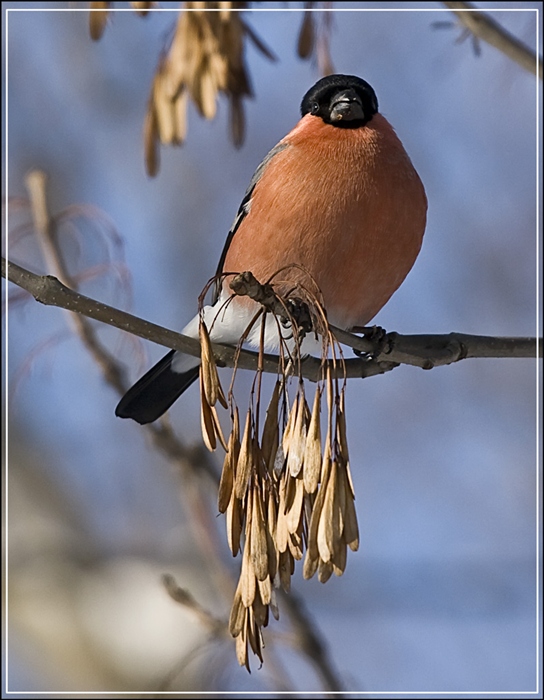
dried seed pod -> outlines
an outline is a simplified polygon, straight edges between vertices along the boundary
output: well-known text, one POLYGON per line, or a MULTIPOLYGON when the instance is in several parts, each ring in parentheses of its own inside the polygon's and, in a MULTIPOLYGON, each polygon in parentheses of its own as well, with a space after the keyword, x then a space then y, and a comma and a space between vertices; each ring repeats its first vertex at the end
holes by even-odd
POLYGON ((239 581, 235 594, 229 617, 229 632, 234 637, 238 636, 242 630, 245 622, 246 614, 246 609, 242 602, 240 586, 240 582, 239 581))
POLYGON ((251 556, 254 572, 258 581, 264 581, 268 576, 268 555, 266 529, 263 514, 261 499, 258 487, 254 486, 252 490, 253 494, 253 502, 251 514, 251 556))
POLYGON ((256 579, 250 555, 251 545, 250 538, 247 537, 247 527, 246 530, 246 539, 242 559, 242 564, 240 577, 242 601, 245 607, 248 608, 252 605, 255 597, 256 585, 256 579))
POLYGON ((322 584, 329 580, 333 572, 333 567, 331 562, 325 562, 322 560, 320 560, 318 570, 318 579, 322 584))
POLYGON ((326 491, 317 532, 317 543, 319 554, 324 562, 329 562, 333 557, 336 541, 341 535, 341 525, 338 505, 336 497, 337 483, 337 463, 334 459, 331 466, 330 477, 325 487, 326 491))
POLYGON ((268 575, 264 580, 258 580, 257 583, 258 588, 260 597, 264 605, 270 604, 272 597, 272 589, 271 580, 268 575))
POLYGON ((227 443, 224 436, 217 412, 216 407, 212 405, 211 410, 212 418, 214 426, 215 434, 224 450, 227 451, 228 447, 227 443))
POLYGON ((203 377, 203 385, 208 403, 213 407, 219 399, 224 408, 228 407, 219 379, 210 339, 206 324, 201 320, 199 324, 199 337, 201 345, 201 374, 203 377))
POLYGON ((304 561, 303 568, 303 577, 308 580, 308 579, 312 578, 317 570, 319 562, 320 561, 319 556, 313 558, 310 553, 310 549, 307 549, 306 554, 304 561))
POLYGON ((297 393, 290 411, 286 426, 284 430, 282 442, 283 453, 288 457, 290 446, 291 438, 294 428, 296 421, 298 410, 299 398, 299 394, 297 393))
POLYGON ((244 623, 240 632, 236 639, 236 653, 239 664, 246 667, 248 671, 250 670, 249 665, 247 643, 247 636, 248 620, 249 614, 247 610, 245 610, 245 618, 244 623))
POLYGON ((272 471, 279 443, 279 428, 278 411, 281 382, 278 380, 275 385, 267 411, 261 439, 261 450, 264 462, 268 470, 272 471))
POLYGON ((241 501, 237 499, 233 490, 231 494, 231 498, 226 511, 226 523, 228 544, 233 556, 236 556, 240 548, 240 540, 242 528, 242 512, 241 501))
POLYGON ((91 12, 90 13, 89 22, 90 36, 95 42, 101 38, 106 27, 109 13, 108 9, 112 2, 91 2, 90 5, 91 12))
POLYGON ((201 426, 203 438, 206 446, 210 451, 214 451, 216 448, 216 439, 214 423, 211 408, 206 397, 203 385, 203 380, 202 367, 201 365, 200 378, 201 413, 201 426))
MULTIPOLYGON (((304 14, 302 23, 298 38, 297 49, 298 56, 303 59, 306 59, 310 57, 314 49, 315 35, 314 20, 311 12, 306 11, 304 14)), ((305 5, 306 9, 314 3, 308 2, 305 5)))
POLYGON ((224 513, 227 509, 233 491, 234 475, 234 465, 237 458, 236 452, 236 448, 233 437, 233 432, 231 432, 227 449, 224 460, 223 467, 218 492, 218 509, 220 513, 224 513))
POLYGON ((287 469, 293 477, 297 477, 302 468, 304 455, 306 446, 307 428, 307 422, 306 418, 309 411, 303 394, 301 391, 297 403, 297 407, 295 420, 291 430, 289 442, 289 449, 287 459, 287 469))
POLYGON ((151 102, 149 103, 144 122, 144 147, 146 172, 150 177, 154 177, 158 173, 159 167, 160 157, 158 139, 158 127, 156 111, 154 106, 151 102))
POLYGON ((286 524, 289 533, 295 533, 299 528, 301 521, 303 508, 304 486, 303 480, 301 478, 297 479, 293 479, 295 486, 295 492, 293 500, 286 513, 286 524))
POLYGON ((239 500, 243 499, 247 489, 249 479, 254 465, 253 460, 253 445, 252 412, 250 407, 248 411, 237 464, 235 472, 235 483, 234 487, 236 496, 239 500))
POLYGON ((294 570, 294 560, 288 548, 286 551, 280 553, 278 567, 278 571, 280 583, 281 586, 285 592, 289 592, 290 588, 290 582, 291 576, 294 570))
POLYGON ((319 482, 322 462, 321 443, 321 422, 320 418, 321 402, 321 389, 317 387, 315 394, 310 423, 308 429, 304 459, 303 477, 304 481, 304 486, 307 493, 314 493, 317 489, 319 482))

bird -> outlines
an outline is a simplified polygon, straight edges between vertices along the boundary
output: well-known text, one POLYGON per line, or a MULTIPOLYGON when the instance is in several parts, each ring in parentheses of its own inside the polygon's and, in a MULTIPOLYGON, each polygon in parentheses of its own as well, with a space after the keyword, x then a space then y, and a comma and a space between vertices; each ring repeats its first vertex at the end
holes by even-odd
MULTIPOLYGON (((358 76, 337 74, 320 79, 305 93, 300 106, 301 118, 291 131, 268 152, 252 176, 228 234, 217 268, 217 279, 224 275, 216 290, 212 304, 203 308, 202 316, 210 332, 210 341, 236 346, 259 306, 247 297, 234 296, 227 283, 234 273, 249 271, 262 283, 274 277, 280 291, 294 288, 309 277, 318 287, 329 323, 346 330, 367 326, 406 278, 420 251, 426 225, 427 199, 423 183, 391 124, 379 111, 375 90, 358 76)), ((144 424, 157 420, 198 377, 200 359, 172 349, 127 391, 116 407, 116 415, 144 424)), ((276 351, 280 342, 278 323, 266 325, 265 350, 276 351)), ((181 333, 198 339, 199 313, 185 327, 181 333)), ((303 340, 304 353, 312 353, 317 346, 316 337, 303 340)), ((256 328, 245 339, 250 345, 259 345, 260 330, 256 328)))

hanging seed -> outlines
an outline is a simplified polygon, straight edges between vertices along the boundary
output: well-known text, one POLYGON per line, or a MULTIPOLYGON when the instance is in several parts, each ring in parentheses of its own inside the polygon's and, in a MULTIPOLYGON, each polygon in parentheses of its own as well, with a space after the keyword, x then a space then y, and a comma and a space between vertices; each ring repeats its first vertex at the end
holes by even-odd
POLYGON ((201 406, 201 428, 204 442, 209 451, 214 451, 216 448, 216 439, 215 430, 211 408, 206 397, 203 386, 202 366, 201 365, 200 378, 201 406))
POLYGON ((280 553, 279 559, 278 570, 280 580, 280 584, 284 591, 288 593, 290 589, 290 582, 294 567, 294 561, 289 550, 280 553))
POLYGON ((277 599, 276 592, 275 588, 272 588, 271 595, 271 600, 269 606, 270 611, 271 610, 272 614, 276 620, 279 620, 279 609, 277 603, 277 599))
POLYGON ((303 553, 303 542, 301 534, 298 532, 294 533, 290 533, 288 539, 288 546, 292 556, 294 560, 298 560, 302 559, 303 553))
POLYGON ((244 623, 242 629, 240 633, 236 638, 236 653, 238 662, 240 666, 245 666, 248 671, 250 670, 249 666, 247 642, 248 613, 249 611, 245 610, 245 618, 244 623))
POLYGON ((235 594, 229 617, 229 631, 232 636, 235 637, 239 635, 243 628, 246 616, 246 609, 242 602, 240 586, 240 581, 239 582, 235 594))
POLYGON ((255 599, 252 606, 252 611, 255 622, 258 627, 264 626, 267 618, 267 605, 263 601, 261 597, 260 590, 260 586, 257 584, 255 599))
MULTIPOLYGON (((314 20, 311 12, 304 12, 304 15, 298 39, 297 50, 298 56, 303 59, 307 59, 312 54, 314 46, 315 36, 314 20)), ((306 3, 306 6, 313 4, 311 3, 306 3)))
POLYGON ((331 562, 333 566, 333 573, 337 576, 341 576, 345 570, 346 566, 347 554, 347 548, 345 540, 343 536, 335 543, 335 549, 333 558, 331 562))
POLYGON ((264 580, 258 580, 257 583, 259 594, 263 604, 266 605, 270 604, 272 597, 272 589, 271 580, 268 575, 264 580))
POLYGON ((109 13, 108 10, 111 4, 110 2, 92 2, 90 5, 91 10, 89 20, 90 35, 92 40, 96 41, 101 38, 106 27, 109 13))
POLYGON ((261 442, 263 459, 269 471, 272 471, 279 443, 279 430, 278 411, 281 382, 278 380, 275 385, 269 405, 266 413, 266 417, 263 429, 261 442))
POLYGON ((311 550, 307 549, 305 558, 303 566, 303 577, 307 580, 313 577, 318 568, 318 564, 320 560, 318 556, 314 558, 310 555, 310 551, 311 550))
POLYGON ((241 501, 236 498, 234 491, 233 490, 226 513, 226 524, 228 544, 233 556, 236 556, 240 548, 240 539, 242 528, 242 508, 241 501))
POLYGON ((341 390, 339 406, 337 412, 337 427, 338 441, 340 448, 340 454, 345 464, 349 463, 349 457, 347 437, 346 427, 345 406, 345 388, 341 390))
POLYGON ((236 496, 241 500, 244 496, 246 492, 249 478, 251 474, 254 465, 253 458, 252 411, 250 406, 246 418, 246 422, 240 448, 239 456, 235 472, 235 483, 234 487, 236 496))
POLYGON ((307 547, 310 559, 315 560, 319 559, 318 538, 318 531, 329 478, 331 466, 330 456, 328 452, 328 444, 327 442, 324 458, 322 471, 321 484, 314 503, 308 531, 308 542, 307 547))
POLYGON ((314 493, 317 489, 319 481, 322 463, 320 415, 321 407, 321 389, 317 387, 315 394, 311 418, 308 430, 306 445, 304 456, 304 467, 303 472, 304 486, 307 493, 314 493))
POLYGON ((332 463, 330 477, 325 487, 326 491, 317 531, 317 545, 320 556, 324 562, 329 562, 333 556, 335 537, 340 535, 337 515, 335 505, 335 491, 337 483, 337 464, 335 460, 332 463))
POLYGON ((332 575, 333 569, 331 562, 325 562, 322 560, 320 560, 318 570, 318 580, 322 583, 326 583, 332 575))
POLYGON ((270 491, 268 494, 267 519, 266 524, 267 528, 266 532, 267 542, 267 551, 269 571, 269 576, 272 581, 276 575, 277 567, 278 553, 276 545, 277 513, 275 499, 270 491))
POLYGON ((286 514, 286 523, 289 533, 294 533, 298 530, 302 515, 304 491, 304 484, 302 479, 292 479, 295 485, 295 493, 290 506, 286 514))
POLYGON ((287 457, 287 469, 293 477, 297 477, 302 468, 305 449, 306 447, 307 425, 306 417, 309 412, 302 392, 297 403, 297 408, 295 421, 290 435, 288 456, 287 457))
POLYGON ((216 406, 212 406, 211 409, 212 418, 214 426, 215 434, 224 450, 227 451, 228 446, 224 436, 217 412, 216 406))
POLYGON ((213 407, 218 400, 222 404, 224 408, 228 407, 218 376, 217 369, 209 335, 206 325, 202 319, 199 324, 199 337, 201 345, 201 372, 203 376, 203 383, 205 394, 209 404, 213 407))
POLYGON ((298 411, 299 398, 299 394, 297 393, 290 411, 286 426, 284 430, 282 442, 283 452, 287 457, 289 452, 291 439, 298 411))
POLYGON ((268 564, 268 556, 266 530, 263 513, 260 494, 258 487, 253 487, 253 504, 251 518, 251 556, 253 567, 257 580, 262 581, 267 578, 269 569, 268 564))
POLYGON ((255 597, 256 585, 256 580, 250 556, 251 542, 246 538, 242 559, 242 565, 240 578, 241 584, 241 590, 242 602, 246 608, 252 605, 255 597))
POLYGON ((220 513, 224 513, 227 509, 233 491, 234 473, 233 467, 234 457, 234 453, 233 434, 231 433, 227 450, 224 460, 223 467, 218 492, 218 509, 220 513))

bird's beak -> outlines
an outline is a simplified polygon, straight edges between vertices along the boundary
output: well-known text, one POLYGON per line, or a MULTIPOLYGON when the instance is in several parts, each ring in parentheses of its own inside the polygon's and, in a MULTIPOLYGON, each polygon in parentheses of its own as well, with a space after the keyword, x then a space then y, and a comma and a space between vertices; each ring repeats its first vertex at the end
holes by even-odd
POLYGON ((330 109, 330 117, 331 121, 341 121, 364 120, 365 118, 361 99, 355 90, 350 88, 336 94, 331 102, 330 109))

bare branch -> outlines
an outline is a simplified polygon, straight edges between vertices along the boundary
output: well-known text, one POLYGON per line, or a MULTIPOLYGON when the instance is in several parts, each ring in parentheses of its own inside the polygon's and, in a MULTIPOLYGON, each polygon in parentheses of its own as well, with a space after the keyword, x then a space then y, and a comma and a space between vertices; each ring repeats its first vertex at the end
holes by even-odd
POLYGON ((485 41, 502 52, 525 69, 542 79, 542 59, 521 41, 507 31, 490 16, 482 12, 475 10, 471 3, 459 1, 444 1, 444 5, 452 10, 460 22, 477 37, 485 41))
MULTIPOLYGON (((58 244, 54 220, 50 217, 47 205, 46 192, 47 175, 42 171, 34 170, 26 176, 26 185, 29 192, 35 231, 47 265, 67 287, 77 289, 77 283, 69 273, 58 244)), ((70 317, 76 333, 93 358, 100 367, 107 381, 121 394, 128 388, 121 369, 113 356, 99 343, 94 330, 85 317, 80 314, 71 314, 70 317)))
MULTIPOLYGON (((345 360, 347 378, 374 376, 390 370, 399 364, 410 364, 427 369, 469 358, 519 358, 542 357, 542 340, 537 344, 536 338, 501 338, 452 333, 444 335, 400 335, 392 332, 375 341, 333 328, 340 342, 360 351, 376 354, 376 359, 358 358, 345 360)), ((200 356, 200 345, 198 341, 96 301, 69 289, 54 277, 37 275, 2 257, 2 275, 32 294, 37 301, 76 312, 169 348, 176 349, 195 356, 200 356)), ((237 353, 235 348, 213 344, 213 351, 219 366, 234 366, 237 353)), ((302 374, 306 378, 316 382, 321 375, 321 361, 317 358, 309 357, 304 360, 302 374)), ((259 354, 244 350, 237 357, 238 368, 254 370, 258 368, 259 354)), ((263 371, 277 373, 278 369, 277 357, 265 354, 262 363, 263 371)))

